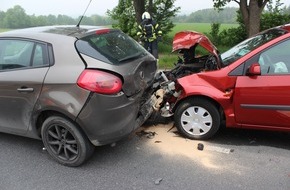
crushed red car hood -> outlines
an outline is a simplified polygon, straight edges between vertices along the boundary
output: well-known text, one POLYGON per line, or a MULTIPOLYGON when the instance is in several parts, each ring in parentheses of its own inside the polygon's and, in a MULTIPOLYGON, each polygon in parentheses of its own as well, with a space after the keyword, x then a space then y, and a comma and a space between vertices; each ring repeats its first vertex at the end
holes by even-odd
POLYGON ((203 34, 198 32, 192 31, 182 31, 177 33, 176 33, 173 39, 173 47, 172 52, 183 49, 188 49, 193 46, 193 45, 198 44, 207 50, 211 53, 218 57, 218 51, 217 49, 207 37, 203 34))

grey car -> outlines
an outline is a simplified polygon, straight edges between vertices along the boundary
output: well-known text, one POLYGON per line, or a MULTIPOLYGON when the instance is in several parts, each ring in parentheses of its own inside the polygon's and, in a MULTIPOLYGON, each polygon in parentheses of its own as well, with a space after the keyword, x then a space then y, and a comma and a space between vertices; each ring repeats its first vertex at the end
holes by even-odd
POLYGON ((157 68, 156 59, 134 40, 119 30, 113 29, 88 26, 47 26, 9 31, 0 34, 0 132, 9 133, 42 140, 47 151, 55 160, 64 165, 71 166, 78 166, 85 162, 93 153, 94 147, 113 143, 126 136, 143 124, 152 112, 153 99, 151 98, 153 81, 157 68))

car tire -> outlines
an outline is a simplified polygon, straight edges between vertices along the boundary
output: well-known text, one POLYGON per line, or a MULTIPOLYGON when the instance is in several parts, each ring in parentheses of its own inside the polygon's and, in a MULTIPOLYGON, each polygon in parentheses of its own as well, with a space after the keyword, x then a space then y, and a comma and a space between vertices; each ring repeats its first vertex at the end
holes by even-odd
POLYGON ((221 121, 221 117, 219 112, 216 106, 211 102, 207 100, 200 98, 193 98, 195 99, 188 100, 183 102, 177 107, 174 115, 174 119, 176 127, 181 134, 186 137, 190 139, 199 140, 205 140, 210 138, 215 135, 218 130, 220 126, 221 121))
POLYGON ((64 165, 69 166, 75 167, 80 165, 84 163, 92 154, 94 150, 94 146, 90 142, 83 132, 79 130, 77 126, 72 122, 64 117, 56 116, 51 116, 44 121, 41 132, 43 144, 50 155, 58 162, 64 165))

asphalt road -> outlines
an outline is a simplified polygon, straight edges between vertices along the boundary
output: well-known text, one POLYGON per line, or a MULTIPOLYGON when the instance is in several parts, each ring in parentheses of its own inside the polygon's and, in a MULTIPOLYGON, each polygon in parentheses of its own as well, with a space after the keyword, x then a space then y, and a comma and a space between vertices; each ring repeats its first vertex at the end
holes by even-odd
POLYGON ((139 130, 138 135, 134 134, 112 146, 98 147, 90 161, 78 168, 71 168, 60 165, 50 158, 47 152, 42 150, 42 142, 27 138, 0 133, 0 165, 1 169, 0 178, 0 190, 46 190, 50 189, 55 190, 105 190, 156 189, 164 190, 179 189, 190 190, 203 189, 228 190, 237 189, 290 190, 290 133, 227 129, 220 132, 211 141, 194 141, 179 137, 171 123, 167 125, 147 126, 139 130), (205 145, 203 150, 197 150, 198 143, 205 145))

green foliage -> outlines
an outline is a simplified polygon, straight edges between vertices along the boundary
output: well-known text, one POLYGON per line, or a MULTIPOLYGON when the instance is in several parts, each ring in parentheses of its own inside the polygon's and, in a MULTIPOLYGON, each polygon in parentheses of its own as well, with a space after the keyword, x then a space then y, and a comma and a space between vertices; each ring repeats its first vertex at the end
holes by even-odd
MULTIPOLYGON (((24 9, 18 5, 17 5, 12 8, 8 9, 6 13, 5 12, 5 17, 1 19, 3 21, 2 25, 3 23, 4 28, 11 28, 13 29, 18 28, 22 28, 31 25, 29 17, 26 14, 24 9)), ((1 16, 4 16, 4 14, 1 14, 1 16)))
POLYGON ((261 22, 261 30, 263 30, 271 28, 275 26, 282 25, 290 22, 290 16, 289 14, 287 15, 272 13, 265 13, 262 15, 261 22))
POLYGON ((240 26, 236 28, 232 28, 225 30, 221 31, 221 33, 219 34, 220 40, 221 38, 219 45, 224 46, 230 47, 235 45, 244 40, 247 36, 245 28, 244 28, 240 26))
POLYGON ((218 10, 222 10, 224 6, 228 3, 232 1, 236 1, 234 0, 213 0, 214 4, 214 7, 218 9, 218 10))
MULTIPOLYGON (((131 0, 119 0, 119 3, 117 7, 116 7, 111 11, 107 12, 110 17, 114 20, 118 22, 114 24, 113 25, 114 28, 118 28, 133 37, 136 37, 137 29, 139 23, 136 22, 135 14, 133 3, 131 0)), ((171 31, 171 30, 174 26, 174 25, 171 20, 172 17, 176 16, 177 12, 180 9, 175 7, 174 8, 174 4, 175 0, 153 0, 153 6, 152 10, 151 15, 156 22, 161 26, 161 29, 164 35, 171 31)), ((145 9, 148 9, 149 4, 149 0, 145 0, 145 9)))
POLYGON ((212 43, 216 44, 220 44, 220 40, 221 41, 219 33, 220 27, 221 24, 217 23, 212 23, 211 26, 211 30, 209 34, 210 34, 212 43))
POLYGON ((114 20, 119 22, 113 24, 112 27, 121 29, 121 30, 131 36, 135 36, 136 34, 137 24, 135 20, 135 13, 132 1, 130 0, 119 0, 119 3, 112 11, 108 11, 107 14, 114 20))
MULTIPOLYGON (((31 27, 37 26, 54 25, 69 24, 76 25, 78 22, 80 18, 75 19, 71 17, 64 15, 56 15, 58 16, 53 15, 43 16, 44 15, 39 16, 31 15, 31 16, 26 14, 24 9, 21 6, 17 5, 12 8, 8 9, 6 12, 2 11, 0 11, 0 27, 3 28, 8 28, 13 29, 31 27)), ((111 25, 112 23, 112 19, 108 17, 105 17, 97 15, 93 15, 89 17, 85 16, 82 21, 81 24, 86 25, 111 25)))
POLYGON ((171 18, 175 17, 177 13, 180 8, 179 7, 175 7, 174 4, 175 0, 155 0, 154 2, 153 0, 153 5, 152 16, 161 27, 161 29, 164 35, 168 34, 172 29, 174 26, 173 21, 172 23, 171 18))
POLYGON ((290 22, 290 12, 288 13, 285 12, 286 9, 284 8, 283 10, 282 5, 284 4, 279 1, 281 0, 276 0, 275 7, 271 2, 267 7, 267 11, 264 11, 261 18, 261 30, 263 30, 271 28, 275 26, 282 25, 290 22))

